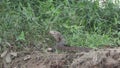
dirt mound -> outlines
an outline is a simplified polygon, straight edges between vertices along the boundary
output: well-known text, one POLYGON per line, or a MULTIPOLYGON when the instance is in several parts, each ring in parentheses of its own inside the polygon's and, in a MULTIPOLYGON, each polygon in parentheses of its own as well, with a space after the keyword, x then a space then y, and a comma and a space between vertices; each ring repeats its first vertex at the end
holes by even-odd
POLYGON ((114 48, 112 49, 101 49, 96 51, 92 51, 88 53, 87 53, 81 57, 79 57, 76 59, 74 59, 74 60, 70 67, 73 68, 120 68, 120 48, 114 48))
POLYGON ((2 68, 120 68, 120 48, 105 48, 107 49, 102 49, 92 50, 89 52, 73 53, 48 53, 50 52, 41 53, 40 51, 28 52, 30 53, 26 52, 21 52, 17 54, 19 55, 15 58, 13 58, 11 63, 0 63, 1 67, 2 68))

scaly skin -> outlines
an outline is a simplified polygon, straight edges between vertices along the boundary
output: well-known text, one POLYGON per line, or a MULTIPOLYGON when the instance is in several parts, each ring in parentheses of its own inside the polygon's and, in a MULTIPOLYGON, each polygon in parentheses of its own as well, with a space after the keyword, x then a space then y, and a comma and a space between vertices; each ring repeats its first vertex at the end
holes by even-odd
POLYGON ((55 48, 59 50, 68 51, 76 51, 83 52, 87 52, 91 50, 91 48, 78 47, 72 46, 66 46, 66 43, 64 38, 60 32, 56 31, 51 31, 49 32, 51 36, 53 36, 56 41, 56 43, 55 48))

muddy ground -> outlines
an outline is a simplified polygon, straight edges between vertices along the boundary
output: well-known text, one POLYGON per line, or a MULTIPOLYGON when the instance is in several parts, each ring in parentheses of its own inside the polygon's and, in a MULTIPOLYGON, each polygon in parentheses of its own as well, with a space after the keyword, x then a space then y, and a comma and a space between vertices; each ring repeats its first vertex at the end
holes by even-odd
POLYGON ((117 48, 110 48, 96 49, 92 50, 89 52, 78 52, 74 53, 68 52, 59 52, 61 53, 53 52, 49 52, 45 51, 45 52, 38 51, 34 51, 28 52, 30 51, 13 52, 8 50, 8 51, 2 53, 1 55, 0 62, 1 62, 0 64, 0 68, 120 68, 120 47, 115 47, 117 48))

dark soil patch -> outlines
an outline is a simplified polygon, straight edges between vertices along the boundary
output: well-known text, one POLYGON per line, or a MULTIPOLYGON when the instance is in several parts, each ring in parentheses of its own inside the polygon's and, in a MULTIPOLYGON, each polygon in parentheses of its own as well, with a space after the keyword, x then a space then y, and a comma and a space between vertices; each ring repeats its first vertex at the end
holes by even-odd
POLYGON ((109 48, 101 49, 91 50, 90 52, 68 53, 55 53, 45 52, 43 53, 39 51, 27 52, 19 52, 17 57, 11 60, 13 61, 9 63, 7 63, 1 61, 4 59, 0 58, 0 62, 1 62, 3 63, 0 63, 1 68, 120 68, 120 49, 119 47, 117 48, 109 48))

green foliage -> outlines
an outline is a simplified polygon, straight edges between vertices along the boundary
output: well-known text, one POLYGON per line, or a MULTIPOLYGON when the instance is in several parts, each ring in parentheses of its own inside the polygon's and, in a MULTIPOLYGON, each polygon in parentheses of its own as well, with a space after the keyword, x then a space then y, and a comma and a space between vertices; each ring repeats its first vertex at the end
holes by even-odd
POLYGON ((17 37, 16 41, 22 40, 25 41, 25 36, 23 30, 20 35, 17 37))
POLYGON ((103 45, 110 45, 108 44, 116 45, 120 45, 119 40, 120 39, 119 32, 118 32, 120 29, 120 12, 119 14, 120 9, 118 5, 110 2, 106 2, 105 4, 105 8, 103 8, 99 7, 99 5, 98 1, 93 2, 86 0, 78 0, 80 1, 74 0, 35 0, 24 0, 26 1, 18 0, 3 0, 0 4, 0 36, 1 40, 6 40, 10 42, 14 42, 17 40, 25 40, 24 42, 28 44, 31 42, 41 41, 45 41, 45 38, 48 37, 48 31, 53 29, 56 30, 57 30, 63 33, 66 39, 69 44, 74 45, 80 46, 80 45, 84 46, 95 47, 103 45))

